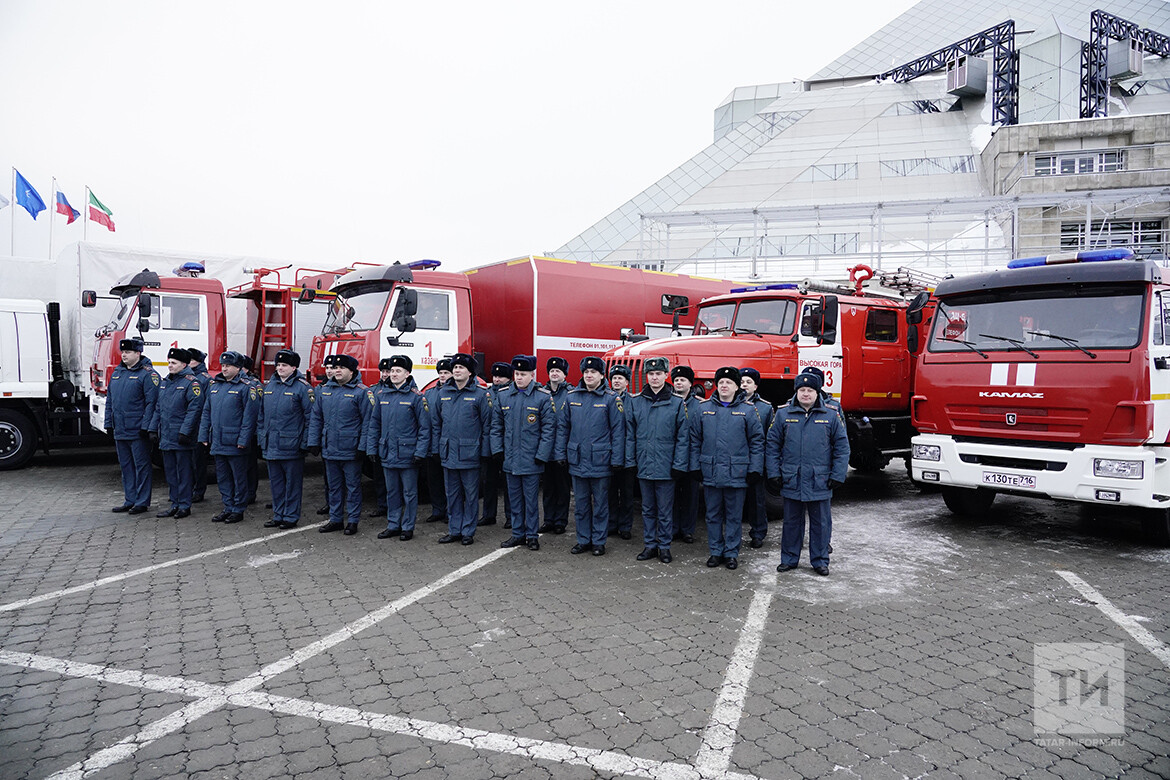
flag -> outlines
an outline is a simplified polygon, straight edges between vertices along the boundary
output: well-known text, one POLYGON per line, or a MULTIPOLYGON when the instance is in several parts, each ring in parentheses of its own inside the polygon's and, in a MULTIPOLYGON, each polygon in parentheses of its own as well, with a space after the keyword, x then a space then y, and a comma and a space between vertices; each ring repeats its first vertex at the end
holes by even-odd
POLYGON ((56 193, 56 207, 57 213, 63 214, 67 216, 67 224, 71 224, 80 216, 80 212, 73 208, 69 203, 64 193, 58 190, 56 193))
POLYGON ((39 212, 46 209, 43 199, 31 184, 17 171, 13 168, 15 177, 15 191, 17 203, 25 208, 35 221, 39 212))
POLYGON ((112 211, 101 203, 92 192, 89 192, 89 219, 105 226, 111 232, 115 232, 115 226, 112 217, 112 211))

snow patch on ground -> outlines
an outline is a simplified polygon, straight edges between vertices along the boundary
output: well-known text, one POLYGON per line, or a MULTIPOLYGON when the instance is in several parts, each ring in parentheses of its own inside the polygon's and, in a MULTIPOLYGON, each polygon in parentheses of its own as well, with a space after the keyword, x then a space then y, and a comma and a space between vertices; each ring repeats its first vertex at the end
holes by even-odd
POLYGON ((303 554, 303 550, 296 550, 289 553, 270 554, 259 556, 251 556, 246 563, 247 567, 255 568, 285 560, 293 559, 298 557, 303 554))

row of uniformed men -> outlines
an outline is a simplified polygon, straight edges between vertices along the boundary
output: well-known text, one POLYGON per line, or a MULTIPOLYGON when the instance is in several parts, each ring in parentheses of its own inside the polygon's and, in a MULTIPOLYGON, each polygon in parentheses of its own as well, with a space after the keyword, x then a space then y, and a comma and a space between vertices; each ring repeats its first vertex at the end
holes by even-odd
POLYGON ((568 519, 548 518, 547 505, 558 469, 569 472, 576 500, 577 542, 571 552, 605 554, 611 475, 635 468, 642 487, 645 547, 637 558, 671 562, 670 543, 679 533, 671 512, 677 490, 694 502, 690 489, 701 479, 706 493, 709 566, 737 567, 744 500, 749 490, 754 494, 753 546, 758 546, 766 529, 761 484, 765 463, 764 433, 769 432, 767 460, 770 487, 784 496, 786 521, 780 569, 793 568, 801 550, 805 510, 810 516, 810 559, 816 571, 827 574, 831 488, 843 481, 849 452, 840 412, 825 405, 817 375, 802 374, 781 426, 768 425, 772 407, 754 392, 760 376, 751 369, 721 368, 711 400, 688 390, 694 376, 688 367, 674 367, 672 388, 666 385, 667 362, 662 357, 646 360, 646 385, 636 397, 627 395, 624 367, 615 367, 616 392, 607 385, 602 359, 590 356, 581 362, 582 382, 570 390, 563 382, 568 363, 557 356, 548 361, 551 389, 535 382, 536 358, 522 355, 512 359, 510 380, 485 391, 474 380, 475 360, 462 352, 438 364, 442 383, 420 396, 408 356, 387 357, 380 365, 382 382, 372 390, 362 385, 353 356, 331 354, 325 361, 329 380, 318 391, 319 404, 298 369, 300 357, 287 349, 276 357, 277 374, 261 389, 241 375, 242 356, 229 352, 220 357, 224 371, 210 382, 205 397, 179 349, 168 355, 169 376, 162 386, 153 369, 143 370, 140 344, 123 342, 123 361, 111 383, 107 420, 118 441, 130 444, 122 465, 127 504, 115 512, 149 505, 149 467, 145 503, 129 486, 141 468, 135 450, 142 439, 157 435, 172 488, 172 508, 160 515, 189 515, 189 467, 182 455, 193 443, 193 421, 198 421, 198 439, 214 453, 225 509, 215 520, 239 521, 246 501, 245 453, 256 429, 272 476, 274 518, 265 525, 290 528, 299 520, 303 454, 307 451, 324 456, 330 519, 320 530, 355 533, 361 510, 361 453, 383 466, 387 490, 387 527, 378 537, 411 538, 417 509, 417 469, 429 455, 442 464, 449 530, 439 543, 474 542, 481 464, 501 465, 507 481, 512 537, 503 544, 539 548, 538 531, 563 531, 568 519), (546 471, 546 526, 539 526, 537 499, 541 472, 546 471), (151 384, 158 391, 152 414, 147 414, 151 384))

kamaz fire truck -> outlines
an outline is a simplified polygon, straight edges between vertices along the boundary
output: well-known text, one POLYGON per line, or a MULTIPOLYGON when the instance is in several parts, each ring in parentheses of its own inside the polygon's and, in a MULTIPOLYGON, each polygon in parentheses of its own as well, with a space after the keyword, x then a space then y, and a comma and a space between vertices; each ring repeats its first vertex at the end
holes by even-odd
POLYGON ((911 415, 919 434, 913 440, 912 468, 914 479, 939 485, 947 507, 961 515, 984 514, 998 492, 1085 502, 1095 512, 1105 507, 1129 507, 1130 516, 1140 516, 1148 534, 1158 543, 1170 544, 1170 321, 1170 282, 1155 262, 1136 260, 1127 248, 1013 260, 1005 270, 943 281, 936 289, 937 311, 927 345, 919 357, 911 415))
POLYGON ((645 358, 665 356, 672 366, 688 365, 709 392, 719 366, 754 367, 761 373, 761 395, 774 404, 783 404, 793 395, 793 379, 809 365, 824 372, 824 388, 842 404, 852 451, 850 464, 860 470, 880 470, 892 457, 908 457, 911 437, 909 402, 914 374, 914 352, 918 349, 921 324, 931 305, 926 287, 935 279, 903 269, 882 278, 882 288, 864 286, 874 272, 864 265, 850 270, 851 286, 812 281, 734 288, 729 294, 707 298, 698 304, 697 319, 690 336, 642 341, 615 349, 606 355, 607 365, 628 365, 634 376, 633 392, 640 390, 645 358), (908 303, 906 294, 919 293, 908 303))

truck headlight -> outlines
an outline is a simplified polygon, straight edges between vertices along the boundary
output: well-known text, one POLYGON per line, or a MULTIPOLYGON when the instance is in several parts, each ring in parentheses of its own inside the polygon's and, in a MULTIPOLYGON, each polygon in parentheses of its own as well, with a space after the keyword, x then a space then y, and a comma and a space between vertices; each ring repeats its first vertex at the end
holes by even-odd
POLYGON ((1144 473, 1142 461, 1121 460, 1098 458, 1094 458, 1093 465, 1094 476, 1114 478, 1139 480, 1143 478, 1144 473))
POLYGON ((916 460, 937 461, 941 461, 941 448, 937 445, 930 445, 914 444, 912 447, 912 458, 916 460))

